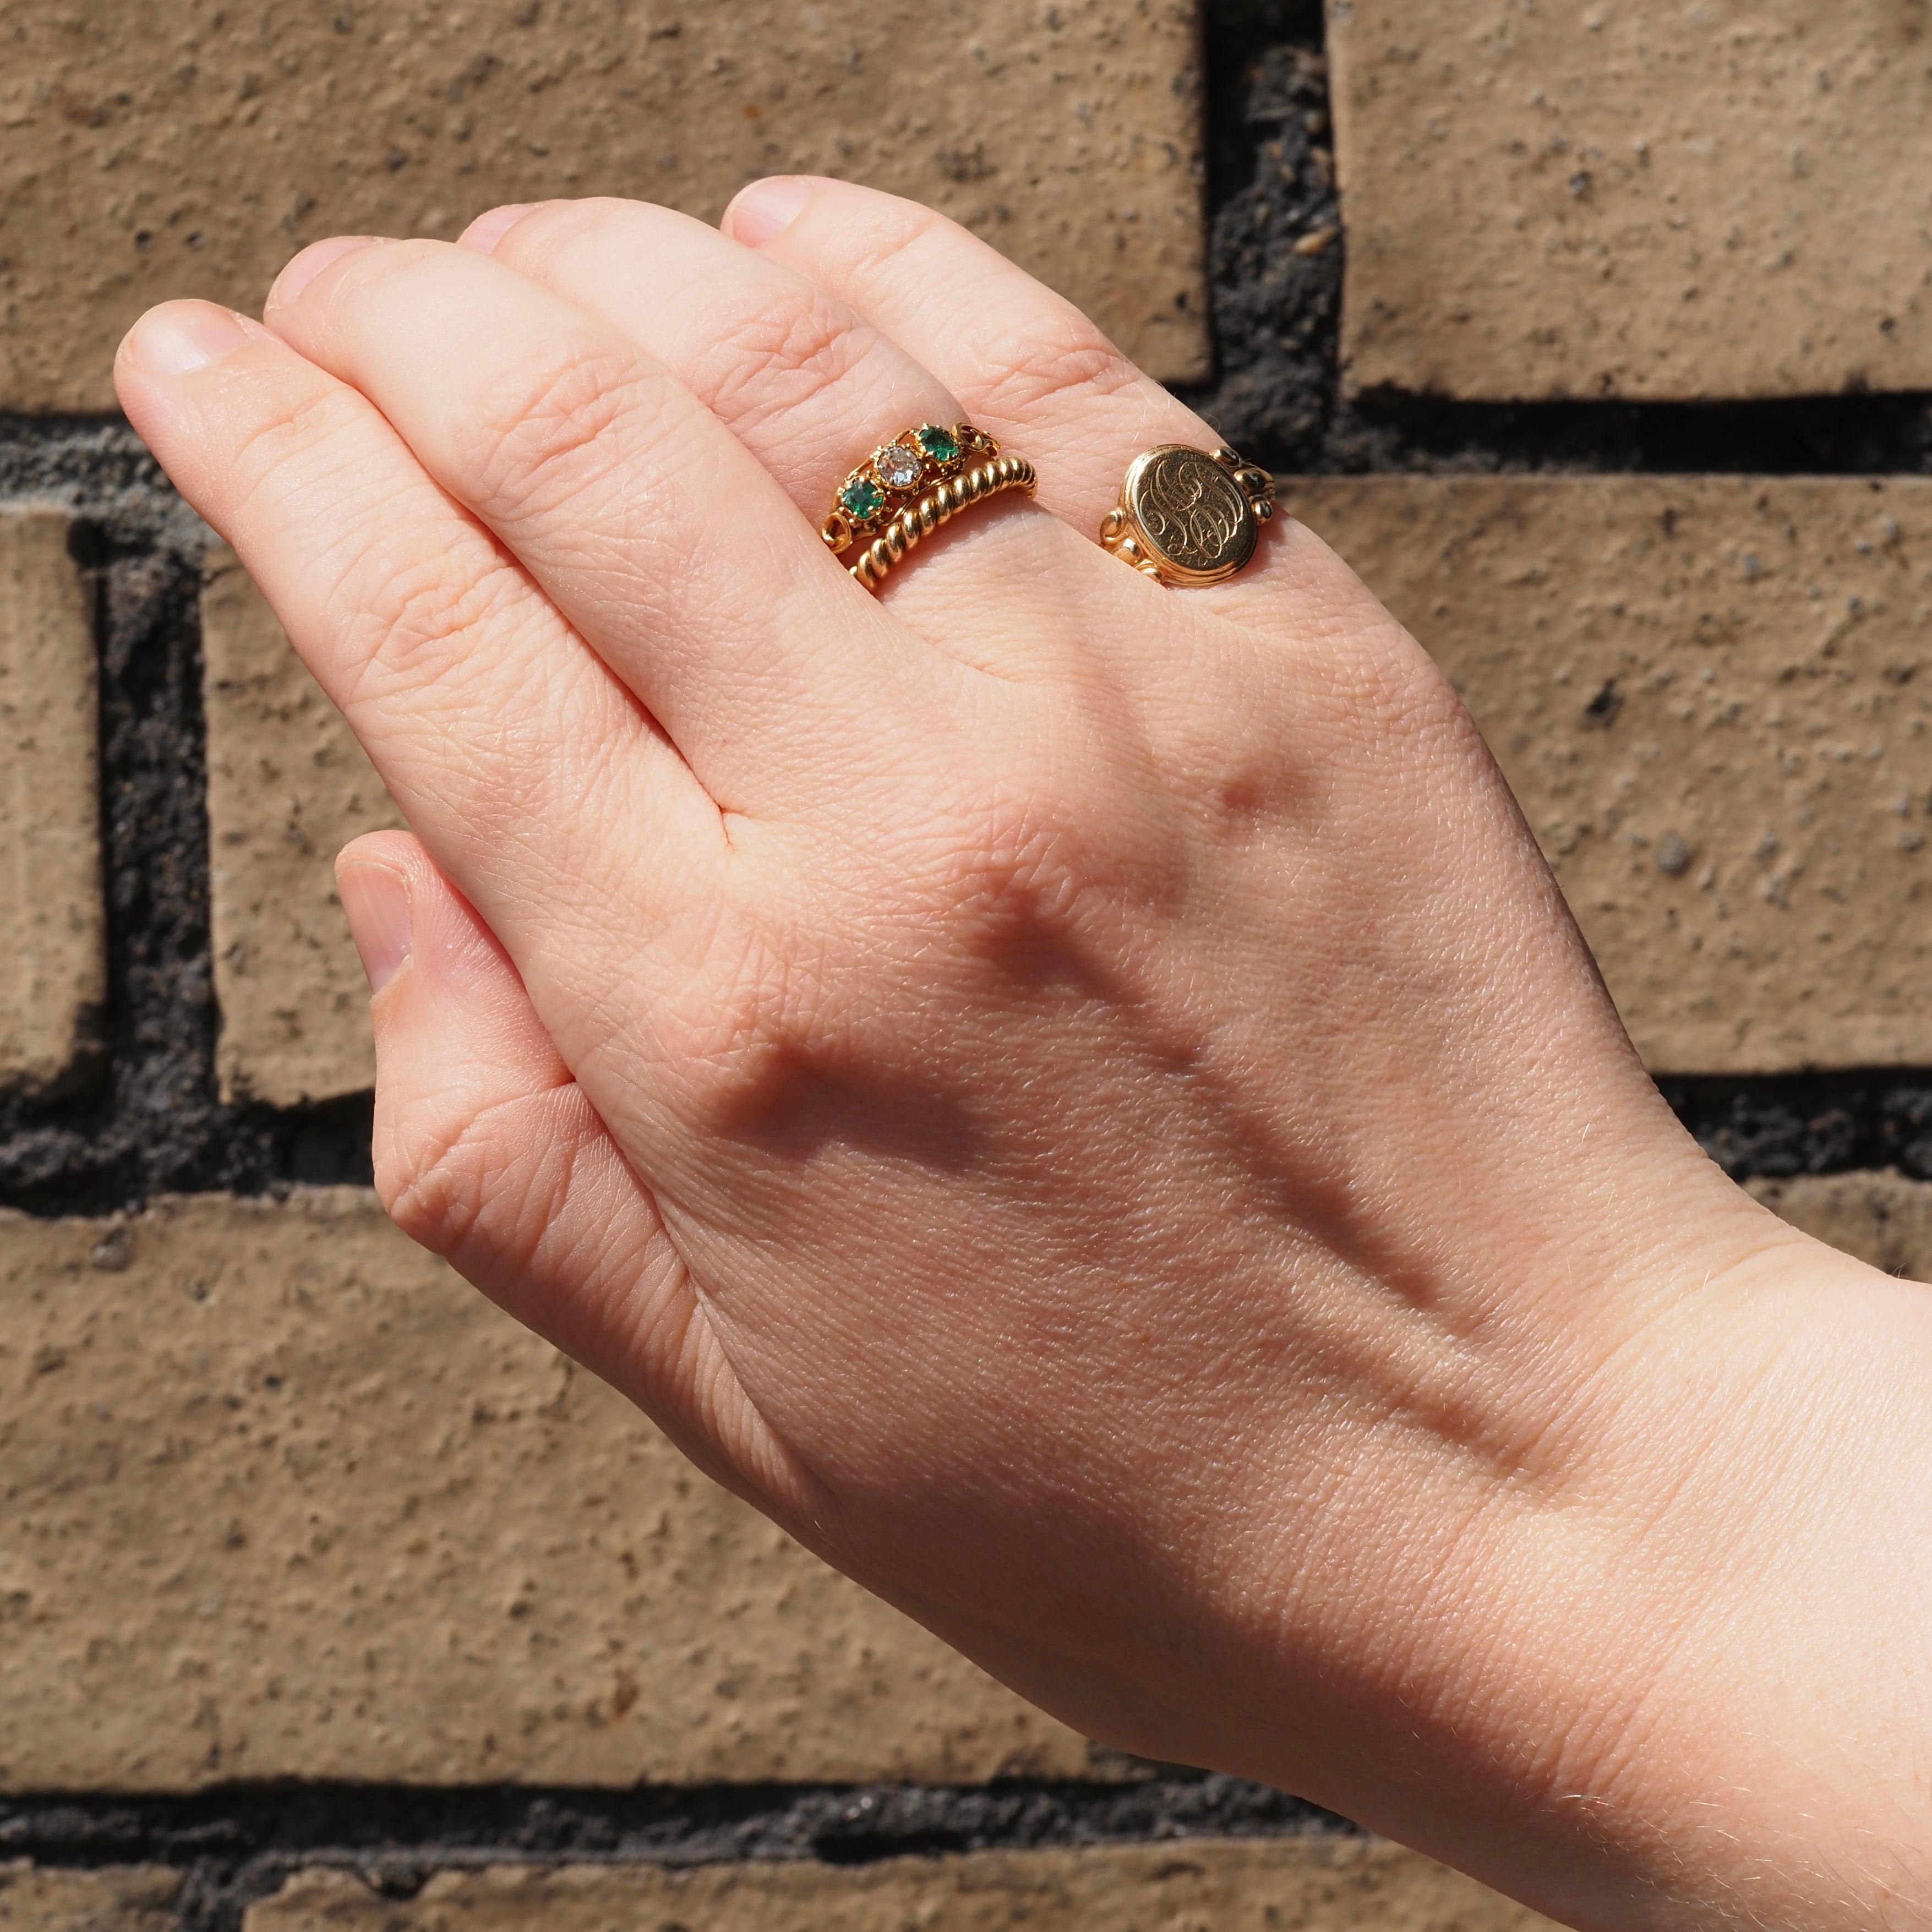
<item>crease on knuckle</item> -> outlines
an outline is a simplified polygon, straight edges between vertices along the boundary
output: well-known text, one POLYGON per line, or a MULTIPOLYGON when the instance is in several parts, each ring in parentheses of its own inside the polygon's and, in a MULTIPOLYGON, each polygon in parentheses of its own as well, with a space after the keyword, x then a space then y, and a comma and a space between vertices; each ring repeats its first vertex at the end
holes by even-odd
POLYGON ((991 374, 978 392, 977 404, 990 414, 1018 418, 1064 402, 1084 404, 1128 390, 1138 380, 1138 372, 1125 356, 1075 311, 1058 311, 992 345, 986 359, 991 374))
POLYGON ((572 1148, 559 1148, 542 1120, 530 1124, 527 1116, 553 1111, 560 1089, 574 1084, 566 1082, 518 1094, 432 1124, 425 1120, 391 1131, 375 1174, 378 1195, 390 1220, 418 1245, 446 1256, 480 1238, 496 1252, 507 1248, 509 1231, 525 1228, 538 1235, 559 1213, 574 1159, 572 1148))
POLYGON ((550 512, 619 466, 615 430, 633 416, 645 433, 664 416, 667 400, 663 384, 652 382, 626 352, 609 346, 575 342, 518 362, 499 376, 472 404, 467 421, 455 432, 456 455, 478 513, 496 525, 521 524, 550 512))
POLYGON ((285 383, 276 394, 272 406, 265 409, 225 455, 224 468, 237 507, 243 512, 275 488, 283 494, 312 474, 314 452, 328 448, 345 432, 353 433, 362 405, 361 398, 334 383, 295 389, 285 383))
POLYGON ((529 592, 521 569, 494 546, 480 542, 424 555, 385 572, 374 586, 358 593, 348 584, 340 600, 358 614, 352 625, 364 633, 358 646, 346 652, 344 702, 350 705, 412 689, 440 678, 452 665, 470 659, 478 638, 512 617, 529 592))
POLYGON ((740 425, 788 412, 843 386, 877 345, 876 334, 838 302, 814 286, 808 286, 764 299, 724 322, 718 339, 705 358, 694 386, 705 404, 740 425))
POLYGON ((864 284, 872 284, 885 277, 904 272, 906 256, 952 224, 944 214, 915 203, 898 202, 882 212, 869 211, 865 220, 841 236, 845 243, 842 265, 846 272, 864 284))

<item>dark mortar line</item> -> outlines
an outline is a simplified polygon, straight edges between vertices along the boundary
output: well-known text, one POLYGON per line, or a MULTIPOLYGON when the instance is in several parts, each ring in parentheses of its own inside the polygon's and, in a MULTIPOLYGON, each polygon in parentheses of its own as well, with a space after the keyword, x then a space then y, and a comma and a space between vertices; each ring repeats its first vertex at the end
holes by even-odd
POLYGON ((1469 473, 1911 475, 1932 473, 1932 395, 1863 393, 1757 401, 1632 403, 1602 397, 1510 404, 1472 404, 1390 392, 1346 394, 1342 380, 1339 328, 1346 230, 1335 187, 1324 22, 1319 0, 1209 0, 1205 29, 1210 298, 1217 368, 1213 381, 1182 392, 1232 443, 1283 475, 1392 472, 1469 473), (1330 238, 1312 255, 1300 251, 1325 232, 1330 238))
POLYGON ((94 596, 99 649, 100 807, 109 992, 91 1079, 59 1097, 0 1096, 0 1204, 41 1214, 102 1214, 168 1192, 221 1190, 254 1195, 301 1181, 369 1180, 370 1096, 287 1112, 219 1101, 214 1075, 216 1034, 208 900, 209 862, 198 610, 200 554, 164 508, 143 520, 120 502, 90 514, 100 468, 122 472, 131 461, 114 439, 76 440, 74 549, 94 596))
POLYGON ((321 1868, 352 1871, 387 1897, 412 1896, 434 1873, 501 1864, 671 1867, 779 1861, 860 1866, 896 1857, 1234 1838, 1353 1834, 1355 1826, 1304 1801, 1233 1778, 1125 1761, 1125 1782, 997 1779, 984 1786, 718 1784, 616 1790, 561 1787, 367 1786, 335 1783, 236 1784, 177 1798, 57 1795, 0 1800, 0 1860, 23 1858, 54 1870, 161 1864, 184 1874, 182 1922, 192 1932, 236 1932, 248 1904, 273 1893, 296 1871, 321 1868))
POLYGON ((1658 1084, 1679 1118, 1728 1174, 1738 1180, 1891 1171, 1919 1179, 1932 1179, 1932 1071, 1889 1070, 1804 1073, 1745 1078, 1718 1076, 1662 1078, 1658 1084))
POLYGON ((1330 436, 1311 466, 1335 474, 1391 470, 1435 473, 1871 477, 1932 474, 1932 393, 1762 400, 1666 403, 1582 400, 1485 404, 1380 393, 1361 395, 1339 404, 1330 436))

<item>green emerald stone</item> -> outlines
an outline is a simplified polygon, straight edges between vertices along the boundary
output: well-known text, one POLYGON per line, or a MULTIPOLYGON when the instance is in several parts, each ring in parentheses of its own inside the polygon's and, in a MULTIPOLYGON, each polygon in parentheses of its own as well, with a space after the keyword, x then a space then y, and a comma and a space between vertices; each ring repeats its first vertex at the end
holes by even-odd
POLYGON ((878 514, 884 507, 886 498, 880 488, 868 478, 857 478, 848 483, 842 490, 839 500, 842 508, 856 521, 866 522, 878 514))
POLYGON ((942 463, 950 462, 957 458, 960 452, 960 446, 956 436, 946 429, 929 426, 920 429, 916 439, 925 454, 933 460, 942 463))

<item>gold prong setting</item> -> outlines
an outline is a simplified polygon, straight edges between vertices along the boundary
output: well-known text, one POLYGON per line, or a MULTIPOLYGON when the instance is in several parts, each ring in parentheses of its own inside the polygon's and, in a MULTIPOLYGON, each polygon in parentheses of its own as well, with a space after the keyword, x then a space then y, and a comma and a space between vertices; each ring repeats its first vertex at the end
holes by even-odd
POLYGON ((910 428, 878 448, 851 471, 835 494, 833 506, 821 526, 820 536, 835 554, 842 554, 857 543, 872 540, 935 485, 999 453, 998 442, 968 422, 949 425, 926 423, 910 428))

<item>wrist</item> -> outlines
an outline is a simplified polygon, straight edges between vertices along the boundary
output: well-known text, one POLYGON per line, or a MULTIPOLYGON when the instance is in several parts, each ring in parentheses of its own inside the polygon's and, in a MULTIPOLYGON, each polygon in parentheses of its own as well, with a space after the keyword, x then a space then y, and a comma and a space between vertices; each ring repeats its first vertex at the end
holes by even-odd
POLYGON ((1215 1677, 1238 1694, 1186 1714, 1176 1755, 1275 1783, 1448 1861, 1545 1910, 1590 1924, 1667 1924, 1682 1875, 1720 1863, 1702 1837, 1708 1759, 1700 1734, 1724 1717, 1695 1693, 1713 1630, 1724 1629, 1758 1530, 1735 1506, 1742 1495, 1782 1507, 1772 1475, 1790 1447, 1778 1414, 1753 1409, 1748 1394, 1790 1340, 1792 1310, 1762 1306, 1765 1281, 1868 1272, 1786 1227, 1724 1178, 1670 1123, 1624 1164, 1616 1186, 1514 1216, 1514 1276, 1496 1282, 1484 1317, 1408 1309, 1427 1337, 1370 1402, 1336 1388, 1310 1391, 1264 1459, 1246 1469, 1247 1507, 1232 1506, 1214 1591, 1222 1616, 1215 1677), (1568 1226, 1568 1246, 1535 1238, 1540 1222, 1568 1226), (1658 1686, 1678 1687, 1660 1712, 1658 1686))
POLYGON ((1725 1923, 1744 1898, 1765 1926, 1864 1923, 1924 1880, 1923 1793, 1912 1752, 1925 1732, 1925 1644, 1918 1636, 1932 1526, 1916 1474, 1932 1454, 1932 1409, 1918 1387, 1932 1354, 1932 1293, 1892 1280, 1779 1223, 1707 1168, 1655 1220, 1684 1233, 1669 1267, 1647 1248, 1636 1267, 1594 1277, 1576 1304, 1600 1359, 1588 1376, 1497 1356, 1484 1368, 1518 1377, 1508 1402, 1448 1412, 1430 1449, 1408 1427, 1332 1448, 1322 1508, 1292 1508, 1277 1526, 1270 1615, 1249 1632, 1250 1682, 1267 1682, 1226 1768, 1274 1781, 1444 1860, 1570 1924, 1605 1930, 1725 1923), (1840 1580, 1855 1575, 1882 1598, 1844 1623, 1887 1634, 1874 1643, 1844 1641, 1840 1580), (1882 1577, 1870 1577, 1874 1547, 1894 1552, 1882 1577), (1849 1871, 1863 1904, 1845 1919, 1849 1871))

